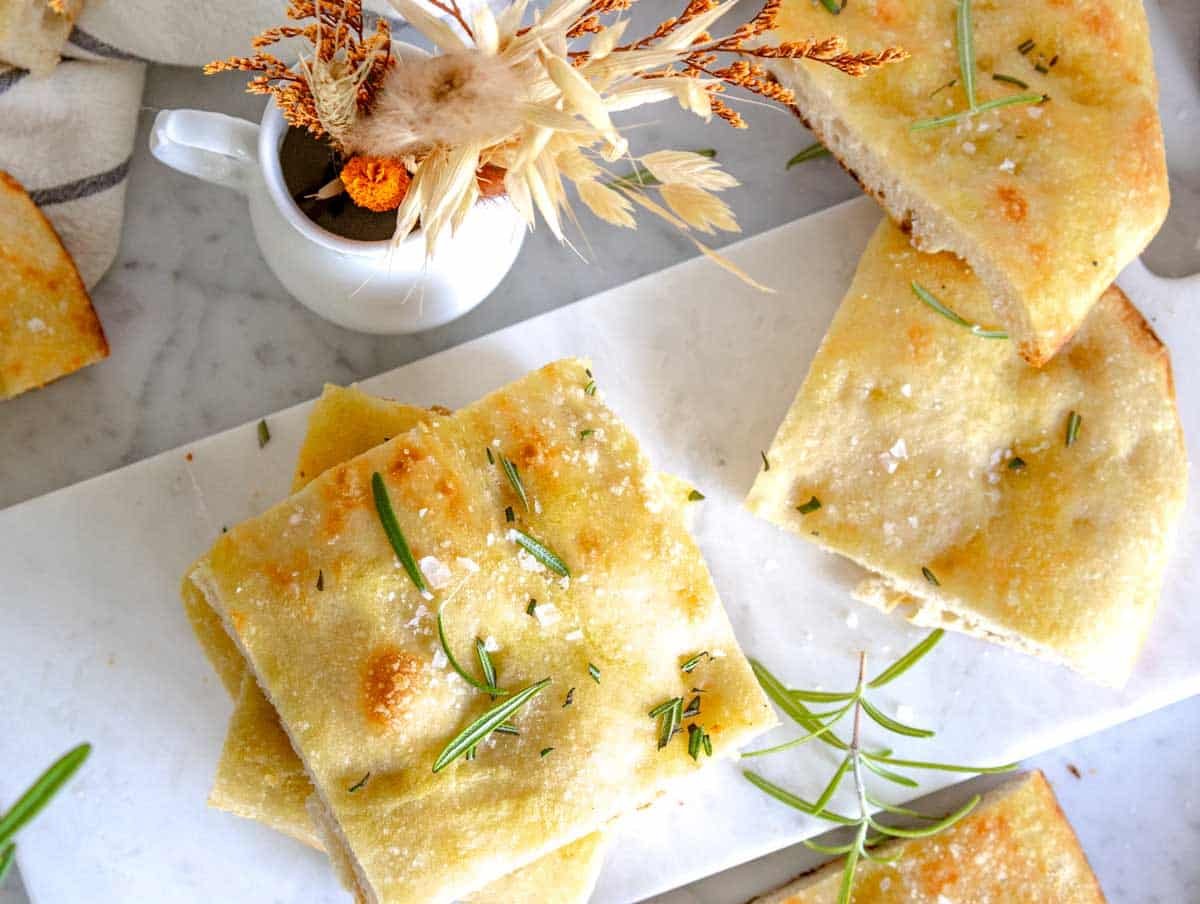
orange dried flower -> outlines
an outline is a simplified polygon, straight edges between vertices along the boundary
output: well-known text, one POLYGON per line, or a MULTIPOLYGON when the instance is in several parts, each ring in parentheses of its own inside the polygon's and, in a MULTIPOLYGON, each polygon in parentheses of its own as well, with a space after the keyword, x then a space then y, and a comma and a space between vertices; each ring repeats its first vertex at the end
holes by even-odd
POLYGON ((498 197, 504 195, 506 191, 504 180, 506 172, 502 167, 489 163, 478 168, 476 175, 477 185, 480 197, 487 199, 498 197))
POLYGON ((347 193, 356 204, 376 212, 384 212, 398 208, 407 193, 412 178, 401 162, 394 159, 359 155, 351 158, 341 170, 340 178, 347 193))

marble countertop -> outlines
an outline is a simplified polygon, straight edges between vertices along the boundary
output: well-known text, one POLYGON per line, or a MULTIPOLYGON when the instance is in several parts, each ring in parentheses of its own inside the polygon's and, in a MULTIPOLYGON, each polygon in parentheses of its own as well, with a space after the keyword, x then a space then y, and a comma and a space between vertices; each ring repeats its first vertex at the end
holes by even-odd
MULTIPOLYGON (((0 423, 0 507, 11 505, 316 396, 325 382, 351 383, 694 256, 690 242, 649 220, 631 236, 593 221, 586 229, 591 248, 587 263, 559 246, 545 229, 528 236, 516 266, 487 301, 457 322, 415 337, 376 337, 354 334, 323 322, 291 299, 260 260, 240 196, 187 178, 154 162, 145 149, 148 124, 158 109, 191 106, 258 119, 262 100, 242 94, 243 79, 233 75, 207 79, 192 71, 151 66, 128 192, 126 223, 118 260, 93 294, 113 350, 109 361, 5 404, 0 423)), ((1038 757, 1025 765, 1045 770, 1113 902, 1200 901, 1200 764, 1193 752, 1200 735, 1200 699, 1194 699, 1038 757)), ((704 125, 678 111, 654 108, 630 134, 635 146, 715 147, 725 167, 744 183, 730 198, 745 235, 754 234, 857 195, 857 186, 827 159, 784 172, 786 159, 812 139, 788 113, 746 106, 749 134, 704 125)), ((1172 276, 1200 271, 1200 173, 1193 140, 1200 125, 1200 111, 1163 106, 1175 201, 1168 223, 1145 256, 1152 270, 1172 276)), ((804 848, 781 852, 655 899, 658 904, 733 904, 760 893, 815 864, 804 848)), ((1187 60, 1189 77, 1200 78, 1200 8, 1191 0, 1146 0, 1149 13, 1166 18, 1175 46, 1155 49, 1187 60)), ((18 878, 10 877, 0 904, 25 903, 18 878)), ((949 804, 970 795, 969 782, 937 795, 949 804)), ((649 15, 664 12, 667 0, 642 0, 649 15)))

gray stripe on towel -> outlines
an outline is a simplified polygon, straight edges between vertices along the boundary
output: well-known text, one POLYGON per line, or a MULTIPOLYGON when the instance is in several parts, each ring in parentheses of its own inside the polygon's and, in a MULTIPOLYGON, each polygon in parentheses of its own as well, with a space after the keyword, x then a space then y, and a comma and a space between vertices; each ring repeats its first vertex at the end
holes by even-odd
POLYGON ((145 61, 145 59, 108 43, 75 26, 68 37, 68 42, 83 51, 102 57, 113 59, 135 61, 145 61))
POLYGON ((29 74, 28 70, 16 68, 12 68, 0 73, 0 94, 3 94, 13 87, 29 74))
POLYGON ((109 170, 56 186, 28 191, 31 198, 39 207, 79 200, 104 191, 117 185, 127 177, 130 165, 130 158, 109 170))

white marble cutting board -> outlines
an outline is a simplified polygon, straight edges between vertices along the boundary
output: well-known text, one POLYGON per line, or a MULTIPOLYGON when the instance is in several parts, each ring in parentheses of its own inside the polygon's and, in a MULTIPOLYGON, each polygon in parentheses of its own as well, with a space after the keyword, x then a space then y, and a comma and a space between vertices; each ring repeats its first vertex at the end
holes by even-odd
MULTIPOLYGON (((264 828, 207 808, 204 804, 231 706, 190 634, 177 596, 179 577, 224 526, 259 512, 285 494, 308 410, 300 406, 269 418, 273 440, 261 451, 251 424, 0 512, 0 800, 12 798, 42 765, 79 740, 93 741, 95 754, 65 796, 24 833, 19 846, 19 863, 34 904, 74 901, 318 901, 343 899, 321 856, 264 828)), ((364 384, 367 389, 419 404, 460 405, 554 357, 591 356, 601 390, 641 439, 656 465, 691 479, 708 497, 698 505, 697 533, 744 648, 793 684, 849 685, 858 648, 880 665, 922 635, 849 599, 858 569, 750 516, 740 504, 880 215, 871 201, 860 199, 735 245, 729 255, 779 294, 758 295, 704 260, 692 261, 385 374, 364 384)), ((939 730, 938 739, 897 744, 899 755, 990 763, 1022 757, 1200 692, 1200 507, 1192 496, 1153 633, 1135 676, 1123 693, 1099 689, 1060 669, 963 637, 949 636, 923 667, 889 687, 915 709, 914 721, 939 730)), ((691 786, 622 822, 595 900, 632 901, 789 844, 823 828, 747 786, 732 763, 701 772, 691 786)), ((1120 282, 1173 350, 1179 399, 1193 460, 1200 435, 1200 319, 1191 312, 1200 280, 1162 281, 1135 263, 1120 282)), ((818 791, 831 765, 819 749, 802 748, 755 765, 804 795, 818 791)), ((949 783, 935 772, 920 793, 949 783)))

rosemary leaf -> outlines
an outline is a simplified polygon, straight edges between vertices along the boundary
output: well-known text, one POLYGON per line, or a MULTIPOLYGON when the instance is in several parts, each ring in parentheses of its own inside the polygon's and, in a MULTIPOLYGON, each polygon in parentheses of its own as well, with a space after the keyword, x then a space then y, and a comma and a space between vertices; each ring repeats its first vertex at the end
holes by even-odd
POLYGON ((1027 54, 1036 46, 1034 41, 1031 39, 1027 39, 1017 46, 1018 52, 1023 55, 1027 54))
POLYGON ((810 500, 796 507, 796 509, 800 514, 805 515, 818 510, 821 508, 821 504, 818 498, 814 496, 811 496, 810 500))
MULTIPOLYGON (((869 847, 865 846, 861 852, 867 859, 880 864, 892 864, 899 860, 903 855, 903 851, 897 851, 891 854, 885 855, 874 853, 869 847)), ((880 836, 875 836, 877 844, 878 842, 886 839, 880 836)), ((872 842, 868 841, 867 846, 872 842)))
POLYGON ((596 380, 592 379, 584 386, 584 391, 586 395, 593 396, 596 394, 597 388, 596 380))
POLYGON ((975 86, 975 56, 972 21, 971 0, 958 0, 956 19, 956 43, 961 76, 969 110, 973 111, 977 109, 975 86))
POLYGON ((698 761, 701 745, 701 739, 703 734, 703 730, 693 723, 688 726, 688 754, 694 761, 698 761))
POLYGON ((493 707, 469 725, 447 744, 433 764, 432 771, 437 773, 465 754, 488 736, 500 725, 504 723, 533 697, 551 683, 551 678, 545 678, 525 688, 493 707))
POLYGON ((828 821, 843 825, 858 825, 858 820, 849 817, 823 808, 819 810, 811 803, 795 795, 754 772, 747 770, 743 770, 744 777, 761 790, 783 803, 809 815, 828 821))
POLYGON ((899 759, 878 754, 873 754, 863 751, 862 756, 865 761, 906 768, 974 774, 995 774, 1013 771, 1018 767, 1020 763, 1012 763, 990 767, 974 766, 899 759))
POLYGON ((507 457, 501 454, 500 459, 501 467, 525 509, 528 513, 530 507, 525 488, 517 468, 507 457))
POLYGON ((899 773, 889 770, 877 765, 870 760, 863 757, 862 762, 868 769, 886 780, 907 788, 914 788, 918 787, 918 783, 912 779, 899 773))
POLYGON ((844 7, 846 0, 843 0, 839 5, 838 0, 820 0, 821 4, 825 7, 827 11, 834 15, 838 15, 844 7))
POLYGON ((1011 84, 1025 90, 1030 87, 1027 83, 1015 77, 993 72, 992 79, 995 81, 1011 84))
POLYGON ((575 687, 570 687, 562 704, 562 708, 566 708, 572 705, 575 691, 575 687))
POLYGON ((1076 411, 1072 410, 1069 415, 1066 428, 1065 443, 1066 447, 1070 447, 1076 442, 1081 424, 1083 418, 1076 411))
POLYGON ((544 758, 554 751, 555 747, 547 747, 540 750, 539 757, 544 758))
POLYGON ((271 436, 269 428, 265 419, 261 419, 257 426, 257 432, 258 444, 260 449, 264 447, 270 442, 271 436))
POLYGON ((770 471, 770 463, 765 452, 760 450, 760 455, 762 459, 763 465, 763 471, 770 471))
POLYGON ((867 684, 867 688, 876 689, 884 686, 900 676, 923 658, 941 639, 944 635, 944 630, 939 628, 934 630, 867 684))
POLYGON ((868 793, 865 796, 867 801, 874 806, 886 812, 907 817, 931 821, 937 818, 919 812, 913 809, 889 804, 868 793))
POLYGON ((1030 93, 1014 94, 981 103, 973 109, 917 121, 910 125, 910 131, 923 131, 953 124, 961 120, 992 110, 1012 105, 1041 103, 1049 100, 1048 95, 1034 92, 1030 93))
POLYGON ((323 570, 319 568, 316 584, 316 588, 319 592, 324 590, 324 581, 323 570))
POLYGON ((516 726, 509 722, 505 722, 497 727, 495 730, 495 734, 500 734, 514 736, 520 736, 520 731, 516 726))
POLYGON ((854 693, 844 693, 817 691, 801 690, 792 690, 786 691, 793 699, 808 702, 822 703, 827 702, 839 702, 851 699, 854 693))
POLYGON ((515 515, 512 506, 505 506, 505 519, 507 523, 515 523, 515 515))
POLYGON ((684 662, 680 667, 684 673, 691 673, 705 659, 711 658, 709 651, 702 651, 697 653, 684 662))
POLYGON ((872 720, 885 729, 894 733, 910 737, 925 738, 934 737, 935 731, 910 726, 888 716, 864 698, 859 701, 863 710, 872 720))
POLYGON ((706 731, 702 738, 702 745, 706 756, 712 757, 713 753, 713 749, 710 735, 706 731))
POLYGON ((922 574, 927 582, 934 586, 940 586, 940 581, 932 571, 927 566, 922 566, 922 574))
POLYGON ((527 615, 536 617, 535 612, 538 600, 531 598, 528 603, 525 610, 527 615))
POLYGON ((595 683, 600 684, 600 669, 592 663, 588 662, 587 669, 588 673, 595 683))
POLYGON ((706 498, 703 493, 702 493, 696 489, 692 489, 687 496, 688 501, 701 501, 706 498))
POLYGON ((764 666, 758 660, 750 659, 752 668, 760 685, 777 707, 803 728, 819 737, 827 744, 841 750, 847 750, 847 745, 818 720, 815 715, 799 700, 792 698, 784 685, 764 666))
POLYGON ((379 472, 374 472, 372 476, 372 487, 375 505, 381 524, 397 558, 421 594, 427 599, 431 599, 432 595, 405 539, 395 515, 386 486, 379 472))
POLYGON ((801 842, 805 847, 815 852, 831 856, 840 856, 849 853, 855 846, 854 842, 850 842, 843 845, 830 846, 806 839, 801 842))
POLYGON ((872 819, 871 826, 883 834, 898 838, 917 839, 930 837, 939 833, 952 826, 967 815, 977 806, 981 799, 979 795, 975 795, 957 810, 942 819, 931 825, 919 828, 903 828, 884 825, 879 823, 872 819))
POLYGON ((958 325, 968 329, 975 335, 981 338, 994 339, 1009 339, 1007 331, 984 328, 965 319, 945 305, 926 289, 915 281, 910 281, 911 288, 916 297, 935 311, 958 325))
POLYGON ((15 852, 16 848, 15 843, 11 843, 0 850, 0 887, 2 887, 7 876, 15 860, 15 852))
POLYGON ((440 643, 449 663, 456 673, 469 684, 479 690, 492 696, 507 696, 510 692, 496 686, 493 681, 489 684, 481 683, 468 673, 459 663, 454 655, 445 633, 443 611, 448 602, 444 602, 437 608, 436 624, 440 643))
MULTIPOLYGON (((866 832, 860 831, 852 848, 847 855, 843 870, 842 880, 839 889, 838 904, 850 904, 852 891, 858 862, 862 848, 862 837, 866 832)), ((961 0, 964 4, 968 0, 961 0)))
POLYGON ((701 706, 701 699, 699 695, 695 695, 681 714, 684 719, 693 718, 699 715, 701 706))
POLYGON ((816 810, 823 810, 835 794, 841 782, 852 766, 852 758, 848 756, 843 759, 827 785, 813 805, 816 810))
POLYGON ((91 744, 83 743, 70 750, 49 766, 0 819, 0 849, 4 847, 18 831, 40 812, 75 773, 88 757, 91 751, 91 744))
POLYGON ((494 465, 495 461, 494 455, 490 447, 485 446, 485 451, 487 460, 490 465, 494 465))
POLYGON ((509 538, 523 548, 531 555, 549 569, 563 577, 570 577, 570 571, 565 562, 546 545, 523 531, 515 528, 509 528, 509 538))
POLYGON ((830 151, 819 141, 811 144, 800 151, 788 160, 784 170, 789 170, 794 166, 798 164, 830 155, 830 151))
POLYGON ((477 655, 484 678, 488 687, 495 687, 497 686, 495 669, 485 643, 483 640, 477 637, 475 642, 477 655))
POLYGON ((595 433, 595 430, 592 428, 582 430, 579 435, 581 439, 585 439, 595 433))
POLYGON ((353 794, 365 787, 372 773, 369 770, 361 779, 347 789, 349 793, 353 794))
POLYGON ((1008 461, 1007 468, 1010 470, 1022 470, 1026 467, 1026 463, 1021 457, 1014 457, 1008 461))

